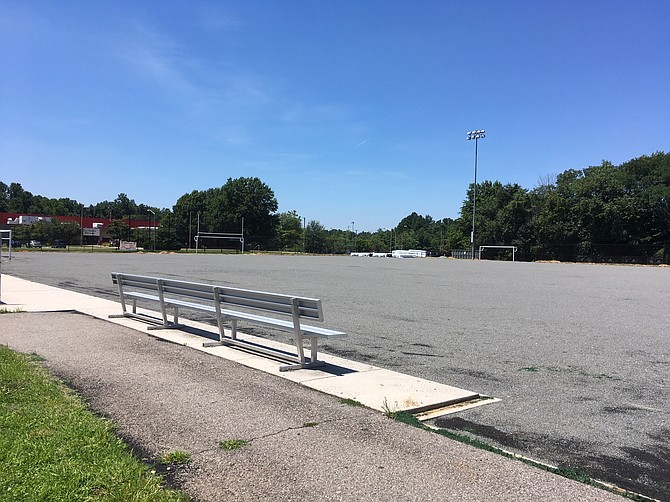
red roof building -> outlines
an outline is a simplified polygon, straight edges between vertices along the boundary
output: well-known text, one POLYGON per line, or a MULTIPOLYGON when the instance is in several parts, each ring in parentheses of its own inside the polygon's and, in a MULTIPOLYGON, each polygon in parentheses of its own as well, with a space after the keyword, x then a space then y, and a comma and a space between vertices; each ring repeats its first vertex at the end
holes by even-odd
MULTIPOLYGON (((77 224, 82 228, 88 228, 101 227, 101 234, 113 220, 112 218, 100 218, 73 216, 55 216, 41 215, 26 213, 4 213, 0 212, 0 228, 6 229, 10 229, 18 224, 28 224, 40 221, 49 221, 53 219, 63 222, 69 222, 77 224), (25 223, 20 223, 21 218, 27 220, 25 223)), ((140 220, 125 217, 121 220, 128 224, 131 229, 142 228, 149 228, 154 229, 154 222, 150 220, 140 220)), ((156 221, 155 226, 159 227, 160 223, 156 221)))

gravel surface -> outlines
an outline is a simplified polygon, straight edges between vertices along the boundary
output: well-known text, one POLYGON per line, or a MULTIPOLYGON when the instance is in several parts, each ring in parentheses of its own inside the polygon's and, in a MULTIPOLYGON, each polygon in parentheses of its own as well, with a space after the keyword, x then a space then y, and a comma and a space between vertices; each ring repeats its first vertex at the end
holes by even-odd
MULTIPOLYGON (((476 262, 463 260, 243 255, 165 255, 16 252, 12 261, 3 263, 3 273, 106 298, 116 298, 109 272, 137 273, 318 297, 324 301, 325 325, 351 334, 324 347, 324 351, 499 398, 503 401, 433 421, 433 425, 471 433, 492 444, 552 464, 582 469, 593 477, 663 500, 670 500, 670 382, 670 268, 540 263, 476 262)), ((285 342, 282 333, 265 334, 285 342)))

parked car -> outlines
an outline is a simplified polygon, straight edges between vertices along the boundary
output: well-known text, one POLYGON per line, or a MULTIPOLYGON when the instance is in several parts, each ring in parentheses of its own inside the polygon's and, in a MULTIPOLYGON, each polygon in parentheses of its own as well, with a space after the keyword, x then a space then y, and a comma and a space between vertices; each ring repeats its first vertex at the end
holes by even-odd
POLYGON ((67 244, 65 240, 55 239, 52 244, 52 248, 66 248, 67 246, 67 244))
POLYGON ((28 247, 33 248, 42 248, 42 244, 40 241, 36 240, 31 240, 29 243, 28 247))
POLYGON ((12 239, 11 244, 12 247, 14 248, 18 248, 22 246, 23 245, 21 240, 16 240, 12 239))

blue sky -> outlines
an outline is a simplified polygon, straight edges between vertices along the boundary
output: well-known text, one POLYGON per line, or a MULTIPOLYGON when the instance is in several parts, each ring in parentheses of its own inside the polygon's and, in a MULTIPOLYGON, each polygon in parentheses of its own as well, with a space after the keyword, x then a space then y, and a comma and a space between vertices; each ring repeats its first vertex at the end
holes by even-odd
POLYGON ((478 180, 498 180, 533 188, 540 178, 607 160, 617 164, 638 156, 670 149, 670 1, 398 1, 394 0, 280 1, 64 1, 0 0, 0 181, 20 183, 33 194, 76 199, 86 204, 113 199, 122 191, 137 202, 168 208, 184 193, 223 185, 229 177, 258 177, 274 190, 282 212, 293 210, 330 228, 369 230, 392 227, 413 211, 436 218, 457 217, 469 183, 473 182, 474 142, 465 140, 469 129, 486 129, 487 137, 479 142, 478 180))

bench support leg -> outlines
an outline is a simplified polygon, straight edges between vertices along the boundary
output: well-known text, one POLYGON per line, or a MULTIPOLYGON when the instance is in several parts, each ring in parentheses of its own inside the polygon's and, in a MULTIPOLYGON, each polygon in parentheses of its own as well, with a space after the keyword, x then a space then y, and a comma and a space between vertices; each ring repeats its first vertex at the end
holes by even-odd
MULTIPOLYGON (((209 342, 203 343, 203 347, 209 347, 226 344, 225 329, 225 319, 221 311, 222 309, 221 305, 220 290, 218 286, 213 286, 214 302, 217 324, 219 332, 219 342, 209 342)), ((231 339, 236 341, 237 335, 237 319, 231 319, 231 339)))
POLYGON ((181 327, 178 322, 179 314, 179 306, 170 306, 166 304, 164 298, 161 298, 161 308, 162 324, 155 326, 151 326, 146 329, 151 330, 155 330, 176 328, 178 329, 181 327), (167 311, 169 307, 173 308, 173 320, 174 321, 170 322, 168 316, 168 311, 167 311))
POLYGON ((294 334, 296 343, 297 355, 297 363, 280 367, 280 371, 287 371, 296 369, 309 368, 323 365, 323 363, 317 360, 318 343, 317 338, 313 336, 307 337, 303 337, 302 331, 300 327, 300 312, 299 303, 297 298, 292 298, 292 311, 294 330, 294 334), (304 352, 304 338, 309 338, 310 342, 310 350, 311 354, 310 361, 307 363, 304 352))
MULTIPOLYGON (((323 361, 319 361, 317 357, 318 349, 318 337, 309 337, 310 343, 310 358, 309 362, 305 361, 304 354, 301 360, 295 364, 285 365, 279 368, 282 372, 300 369, 308 369, 326 365, 323 361)), ((299 346, 304 349, 302 337, 299 346)))

